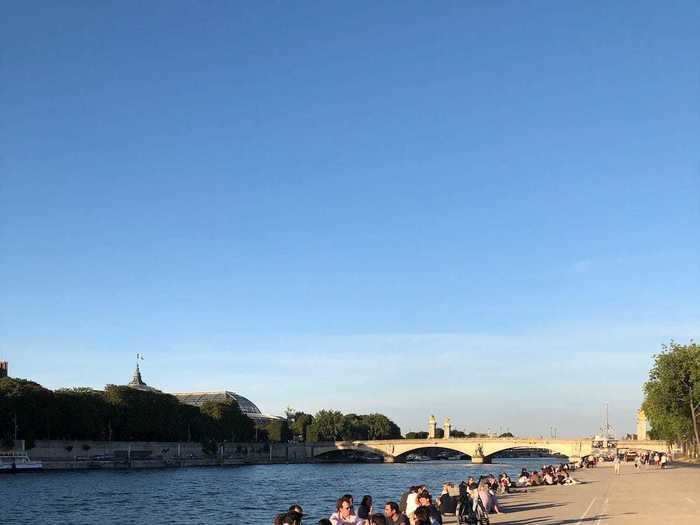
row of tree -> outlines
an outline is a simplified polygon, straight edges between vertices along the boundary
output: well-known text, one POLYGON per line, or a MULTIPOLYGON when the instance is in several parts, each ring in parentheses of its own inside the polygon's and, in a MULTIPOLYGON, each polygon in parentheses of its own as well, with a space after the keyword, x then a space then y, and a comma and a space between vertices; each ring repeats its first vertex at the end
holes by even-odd
POLYGON ((30 444, 39 439, 128 441, 191 441, 205 443, 210 446, 224 442, 267 442, 387 439, 402 438, 399 426, 382 414, 358 415, 323 409, 313 416, 302 412, 288 412, 287 419, 277 420, 258 426, 240 410, 236 402, 208 402, 199 408, 181 403, 175 396, 158 392, 137 390, 126 386, 108 385, 103 392, 88 388, 64 389, 53 391, 31 381, 13 378, 0 378, 0 439, 7 447, 16 439, 24 439, 30 444))
POLYGON ((700 444, 700 346, 691 340, 689 344, 682 345, 673 341, 668 345, 663 345, 661 353, 655 356, 654 364, 650 370, 649 379, 644 385, 645 398, 643 409, 651 424, 650 437, 679 444, 690 456, 697 457, 700 444))
POLYGON ((347 414, 334 410, 321 410, 314 415, 288 410, 287 417, 289 422, 290 440, 315 442, 324 441, 370 440, 379 439, 402 439, 400 428, 394 422, 384 415, 375 413, 363 415, 347 414))
POLYGON ((87 388, 67 389, 52 391, 34 382, 15 378, 1 378, 0 383, 0 439, 6 444, 16 439, 23 439, 31 443, 38 439, 150 441, 234 441, 243 442, 252 440, 257 436, 254 422, 243 414, 235 402, 217 403, 206 403, 200 408, 180 403, 176 397, 162 393, 136 390, 125 386, 108 385, 103 392, 87 388))

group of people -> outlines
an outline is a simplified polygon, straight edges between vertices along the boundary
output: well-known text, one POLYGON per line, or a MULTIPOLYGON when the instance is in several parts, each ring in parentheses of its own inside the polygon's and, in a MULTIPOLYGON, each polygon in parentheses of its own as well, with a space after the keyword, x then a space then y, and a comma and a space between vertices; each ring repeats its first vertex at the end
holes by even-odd
MULTIPOLYGON (((444 515, 456 515, 463 518, 466 514, 482 513, 486 514, 503 512, 497 496, 508 493, 526 491, 528 487, 547 485, 567 485, 579 483, 570 475, 568 463, 556 465, 543 465, 541 469, 536 469, 531 472, 524 468, 514 483, 505 471, 499 475, 490 474, 477 479, 470 477, 457 485, 453 483, 445 483, 438 498, 433 497, 425 484, 409 487, 401 496, 398 502, 388 501, 384 504, 383 512, 376 512, 373 499, 370 495, 365 495, 355 510, 354 497, 350 494, 346 494, 337 499, 335 510, 329 518, 318 521, 318 525, 442 525, 444 515)), ((278 514, 274 521, 274 525, 302 525, 302 520, 305 515, 301 506, 295 504, 290 507, 288 511, 278 514)), ((461 518, 460 523, 470 521, 461 518)))
POLYGON ((546 485, 571 485, 579 482, 573 478, 570 473, 568 464, 559 464, 557 465, 543 465, 540 470, 534 470, 530 472, 523 468, 520 475, 517 480, 516 487, 526 487, 546 485))
MULTIPOLYGON (((666 467, 669 460, 667 454, 655 452, 652 454, 648 452, 634 455, 634 462, 635 470, 639 471, 642 465, 653 465, 663 469, 666 467)), ((616 453, 613 458, 613 465, 615 474, 618 475, 621 473, 621 466, 626 456, 616 453)))
POLYGON ((668 454, 655 452, 652 454, 648 452, 642 454, 635 457, 635 465, 638 469, 642 465, 652 465, 656 466, 660 468, 665 468, 669 460, 668 454))
MULTIPOLYGON (((365 494, 356 510, 353 495, 346 494, 337 499, 335 511, 326 519, 319 520, 317 525, 443 525, 443 515, 455 515, 459 513, 473 512, 498 513, 502 512, 496 494, 510 491, 510 479, 505 473, 498 477, 493 475, 483 476, 478 479, 471 477, 456 486, 452 483, 444 483, 440 497, 434 499, 426 485, 417 485, 409 487, 400 498, 399 502, 389 501, 384 504, 383 512, 375 512, 374 503, 371 496, 365 494)), ((295 503, 285 512, 278 514, 274 520, 274 525, 301 525, 305 515, 301 506, 295 503)))
MULTIPOLYGON (((426 487, 411 487, 402 500, 402 504, 392 501, 387 501, 382 512, 374 512, 372 496, 364 495, 356 511, 354 505, 354 499, 352 495, 346 494, 337 499, 335 511, 326 519, 319 520, 317 525, 442 525, 442 516, 426 487)), ((288 511, 277 515, 274 520, 274 525, 302 525, 302 520, 305 515, 301 506, 295 504, 290 507, 288 511)))

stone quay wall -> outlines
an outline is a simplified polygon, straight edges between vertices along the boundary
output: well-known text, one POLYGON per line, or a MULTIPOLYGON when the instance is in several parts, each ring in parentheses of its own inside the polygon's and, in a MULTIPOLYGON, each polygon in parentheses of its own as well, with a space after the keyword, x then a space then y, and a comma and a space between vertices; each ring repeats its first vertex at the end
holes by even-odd
POLYGON ((227 443, 222 445, 215 451, 205 452, 200 443, 186 442, 154 442, 100 441, 80 440, 74 441, 52 440, 37 440, 31 449, 26 449, 24 441, 17 441, 15 450, 24 450, 32 459, 42 461, 45 469, 97 469, 152 468, 253 464, 278 463, 302 463, 314 461, 313 450, 303 444, 227 443))

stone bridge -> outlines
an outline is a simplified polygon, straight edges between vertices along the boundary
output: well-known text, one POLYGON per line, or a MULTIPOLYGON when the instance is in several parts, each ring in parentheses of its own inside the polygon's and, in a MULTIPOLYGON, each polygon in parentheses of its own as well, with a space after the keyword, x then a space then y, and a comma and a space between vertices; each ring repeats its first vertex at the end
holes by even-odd
MULTIPOLYGON (((400 462, 405 461, 407 455, 424 448, 435 447, 451 450, 470 456, 473 463, 490 463, 493 456, 502 451, 521 448, 540 448, 563 454, 573 462, 593 453, 591 438, 575 439, 509 438, 450 438, 446 439, 435 439, 356 441, 345 441, 309 444, 311 456, 315 457, 341 450, 350 450, 381 455, 387 463, 400 462)), ((617 441, 619 449, 628 449, 667 452, 668 447, 665 441, 636 440, 622 441, 617 441)))

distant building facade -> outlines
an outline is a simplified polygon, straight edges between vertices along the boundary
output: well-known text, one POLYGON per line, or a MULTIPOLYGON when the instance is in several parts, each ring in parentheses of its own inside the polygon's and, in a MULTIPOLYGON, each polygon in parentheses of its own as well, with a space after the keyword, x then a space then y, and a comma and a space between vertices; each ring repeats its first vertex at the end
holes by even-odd
MULTIPOLYGON (((207 402, 228 402, 235 401, 243 413, 257 424, 260 425, 273 421, 285 420, 285 418, 271 415, 263 414, 257 406, 251 401, 242 395, 229 391, 208 391, 206 392, 185 392, 172 394, 182 403, 198 407, 200 407, 207 402)), ((131 380, 126 386, 136 390, 161 393, 161 391, 145 383, 142 377, 138 362, 131 380)))

